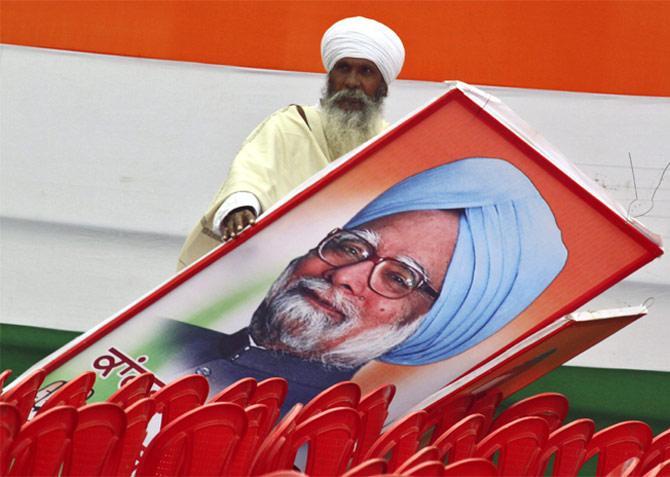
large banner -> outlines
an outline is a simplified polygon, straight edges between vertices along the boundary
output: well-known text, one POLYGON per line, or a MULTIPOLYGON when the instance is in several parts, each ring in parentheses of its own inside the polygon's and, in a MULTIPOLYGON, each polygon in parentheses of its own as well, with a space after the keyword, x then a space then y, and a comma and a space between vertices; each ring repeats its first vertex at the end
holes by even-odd
POLYGON ((364 392, 391 381, 398 387, 391 414, 396 416, 557 318, 575 310, 597 294, 662 253, 657 239, 618 209, 543 140, 490 96, 458 83, 450 91, 371 142, 339 160, 267 212, 258 223, 235 240, 226 243, 114 317, 37 365, 49 371, 45 384, 52 387, 88 369, 99 375, 91 401, 104 399, 129 378, 148 369, 163 383, 192 372, 207 376, 213 393, 243 377, 283 376, 290 384, 285 408, 308 399, 335 382, 350 379, 360 384, 364 392))

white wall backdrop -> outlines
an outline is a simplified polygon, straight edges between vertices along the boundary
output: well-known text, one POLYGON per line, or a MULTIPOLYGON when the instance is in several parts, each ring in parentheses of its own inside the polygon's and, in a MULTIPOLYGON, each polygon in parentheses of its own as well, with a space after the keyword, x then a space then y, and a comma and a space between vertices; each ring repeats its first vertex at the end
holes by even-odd
MULTIPOLYGON (((182 241, 217 190, 243 138, 269 113, 290 103, 315 104, 325 79, 323 75, 281 72, 87 54, 2 45, 0 49, 0 248, 0 322, 82 331, 88 329, 166 280, 173 272, 182 241)), ((632 212, 648 227, 670 241, 670 171, 661 179, 670 158, 670 98, 639 97, 483 87, 502 100, 632 212)), ((670 260, 663 257, 597 298, 585 308, 635 305, 646 301, 650 306, 650 315, 575 359, 569 364, 670 371, 667 347, 670 337, 670 260)), ((399 81, 392 84, 386 110, 389 121, 400 119, 445 90, 441 83, 399 81)))

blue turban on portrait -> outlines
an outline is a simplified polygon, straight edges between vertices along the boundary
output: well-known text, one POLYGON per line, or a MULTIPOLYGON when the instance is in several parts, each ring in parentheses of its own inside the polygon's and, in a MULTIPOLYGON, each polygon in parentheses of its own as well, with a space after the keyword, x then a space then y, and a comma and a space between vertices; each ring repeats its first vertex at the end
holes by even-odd
POLYGON ((428 170, 403 180, 377 197, 346 224, 345 228, 357 227, 367 222, 399 212, 440 209, 461 211, 457 241, 439 296, 414 333, 402 343, 379 358, 385 362, 407 365, 427 364, 442 360, 467 350, 490 336, 512 320, 531 304, 554 279, 562 269, 567 259, 567 251, 562 241, 561 234, 551 210, 529 179, 513 165, 503 160, 490 158, 467 158, 428 170))

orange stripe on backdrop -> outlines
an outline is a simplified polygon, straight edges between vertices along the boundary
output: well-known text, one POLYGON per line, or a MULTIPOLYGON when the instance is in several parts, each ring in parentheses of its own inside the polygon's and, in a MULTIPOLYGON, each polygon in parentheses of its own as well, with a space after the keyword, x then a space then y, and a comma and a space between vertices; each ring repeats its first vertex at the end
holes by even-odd
POLYGON ((670 96, 670 2, 557 1, 553 2, 467 1, 343 1, 339 2, 285 1, 37 1, 2 0, 1 40, 5 43, 113 54, 253 67, 305 71, 322 71, 319 49, 320 35, 334 21, 345 16, 362 15, 375 18, 393 27, 405 41, 408 57, 400 78, 430 80, 460 79, 469 83, 578 91, 670 96))

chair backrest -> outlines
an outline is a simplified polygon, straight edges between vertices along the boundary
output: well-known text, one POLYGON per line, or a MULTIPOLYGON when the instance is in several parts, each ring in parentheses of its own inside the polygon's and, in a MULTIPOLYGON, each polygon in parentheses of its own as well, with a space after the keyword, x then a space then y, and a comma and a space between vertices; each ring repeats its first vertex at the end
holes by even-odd
POLYGON ((298 424, 292 438, 289 462, 293 461, 299 448, 304 445, 308 444, 307 458, 305 466, 305 473, 313 477, 339 475, 345 471, 351 457, 358 434, 360 418, 358 411, 350 407, 338 407, 323 411, 298 424))
POLYGON ((73 433, 71 446, 65 464, 62 476, 95 476, 106 475, 107 469, 113 466, 111 460, 117 445, 121 444, 126 427, 126 415, 124 411, 118 404, 103 402, 83 406, 78 409, 78 421, 73 433))
POLYGON ((44 476, 58 476, 70 445, 71 439, 77 420, 77 412, 75 408, 70 406, 61 406, 48 411, 24 424, 15 438, 9 456, 10 468, 6 475, 15 476, 35 475, 44 476))
POLYGON ((585 462, 597 455, 596 476, 605 476, 627 459, 634 457, 642 457, 651 443, 653 434, 649 426, 641 421, 623 421, 596 432, 587 446, 585 462))
POLYGON ((471 406, 474 398, 470 395, 464 395, 460 396, 447 396, 429 406, 425 409, 428 415, 425 425, 428 432, 432 426, 432 432, 430 437, 429 444, 433 444, 437 439, 441 435, 448 429, 467 415, 468 410, 471 406))
POLYGON ((88 371, 82 373, 63 385, 50 395, 39 408, 36 414, 38 415, 57 406, 66 405, 78 408, 84 405, 95 382, 96 376, 96 372, 88 371))
POLYGON ((22 422, 26 421, 33 407, 35 401, 35 397, 46 375, 46 371, 42 369, 37 369, 17 383, 10 389, 4 392, 0 397, 0 401, 15 405, 19 413, 22 422))
POLYGON ((224 402, 236 404, 242 407, 247 406, 257 386, 257 381, 253 378, 243 378, 231 384, 215 395, 207 402, 212 403, 222 403, 224 402))
POLYGON ((395 394, 396 389, 393 384, 389 384, 381 386, 364 396, 360 401, 357 408, 361 417, 359 429, 359 437, 352 458, 352 467, 360 462, 363 456, 379 436, 386 420, 388 416, 388 408, 395 394))
POLYGON ((108 397, 106 401, 118 404, 125 409, 144 398, 148 397, 155 378, 152 373, 143 373, 129 380, 120 388, 108 397))
POLYGON ((304 421, 317 414, 325 410, 337 407, 346 407, 357 408, 361 394, 360 388, 357 384, 350 381, 342 381, 331 386, 318 394, 307 403, 305 405, 298 419, 300 421, 304 421))
POLYGON ((490 460, 481 458, 467 458, 448 465, 444 468, 443 477, 493 477, 498 475, 497 468, 490 460))
POLYGON ((9 452, 14 439, 20 429, 22 421, 18 409, 12 404, 0 402, 0 475, 5 475, 7 469, 9 452))
POLYGON ((439 454, 438 459, 451 463, 471 457, 474 453, 480 431, 485 422, 485 416, 478 414, 470 414, 454 424, 435 440, 433 444, 438 450, 439 454))
POLYGON ((155 392, 151 394, 156 406, 155 412, 161 415, 161 429, 183 414, 196 408, 204 403, 209 393, 209 384, 206 378, 200 375, 195 374, 191 374, 175 380, 167 384, 155 392))
POLYGON ((228 467, 228 474, 233 476, 240 475, 248 475, 254 457, 261 443, 265 438, 270 429, 270 424, 269 419, 270 411, 266 405, 262 404, 253 404, 244 409, 247 419, 247 424, 246 429, 237 447, 234 455, 228 467))
POLYGON ((291 455, 291 443, 294 431, 297 425, 297 419, 303 408, 302 404, 298 403, 291 408, 270 432, 260 446, 251 466, 251 470, 250 475, 256 476, 279 470, 286 470, 292 468, 289 462, 291 455))
POLYGON ((116 446, 111 460, 110 466, 107 470, 108 475, 130 476, 135 467, 136 461, 143 447, 143 443, 147 435, 147 429, 149 422, 155 413, 155 403, 152 397, 143 398, 124 409, 126 416, 126 427, 121 444, 116 446))
POLYGON ((479 439, 482 439, 489 432, 497 407, 502 399, 502 393, 497 390, 488 390, 485 394, 474 399, 471 404, 466 414, 472 414, 477 413, 482 414, 485 418, 485 420, 480 431, 479 439))
POLYGON ((137 470, 136 476, 163 476, 176 475, 210 476, 229 475, 227 467, 240 439, 244 433, 247 420, 244 410, 236 404, 228 403, 209 403, 186 413, 161 430, 150 442, 143 455, 137 470))
POLYGON ((399 465, 395 472, 399 474, 404 474, 409 469, 411 469, 425 462, 436 461, 441 461, 438 449, 434 446, 429 445, 419 450, 413 455, 407 459, 403 463, 399 465))
POLYGON ((643 477, 670 477, 670 459, 663 461, 655 466, 651 469, 644 473, 643 477))
POLYGON ((522 417, 535 416, 544 418, 547 422, 549 427, 549 432, 552 432, 561 426, 568 412, 569 403, 567 398, 563 395, 559 393, 548 392, 534 395, 517 402, 506 409, 494 420, 489 431, 490 432, 510 422, 522 417))
POLYGON ((276 422, 288 391, 288 383, 284 378, 278 377, 272 377, 259 382, 249 402, 250 405, 255 404, 262 404, 268 406, 269 414, 268 419, 272 426, 276 422))
POLYGON ((595 423, 590 419, 583 418, 573 421, 551 432, 538 461, 536 465, 537 471, 533 475, 543 476, 552 456, 554 456, 552 471, 551 475, 555 476, 576 475, 583 463, 586 455, 586 448, 595 430, 595 423))
POLYGON ((548 437, 548 425, 544 419, 537 417, 526 417, 515 420, 486 435, 476 446, 474 457, 481 457, 491 459, 499 452, 497 464, 498 475, 527 475, 535 469, 537 461, 548 437))
POLYGON ((663 461, 670 459, 670 428, 669 428, 655 437, 654 437, 642 460, 641 467, 641 472, 647 472, 663 461))
POLYGON ((353 466, 341 476, 344 477, 366 477, 380 475, 386 473, 386 461, 382 458, 373 458, 362 462, 357 465, 353 466))
POLYGON ((387 472, 394 472, 396 468, 415 453, 419 444, 419 440, 424 428, 424 422, 427 416, 426 411, 417 411, 409 414, 391 426, 376 440, 365 455, 364 460, 380 457, 384 458, 391 452, 391 457, 387 465, 387 472))
POLYGON ((442 462, 438 460, 434 460, 421 463, 406 470, 401 474, 398 471, 398 474, 403 476, 422 477, 430 477, 443 476, 444 466, 442 462))
POLYGON ((0 373, 0 397, 2 393, 2 392, 4 388, 4 384, 9 377, 12 373, 12 369, 6 369, 1 372, 0 373))

